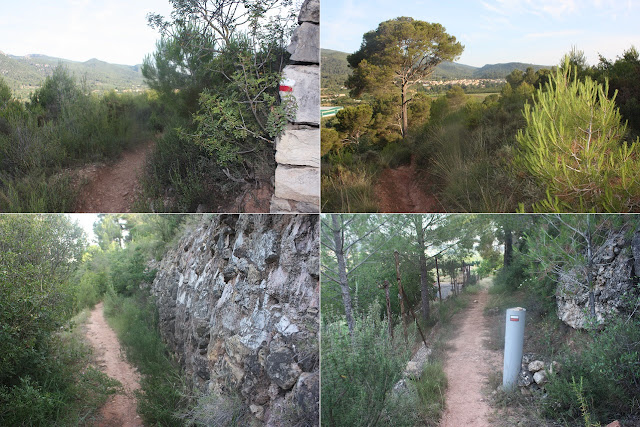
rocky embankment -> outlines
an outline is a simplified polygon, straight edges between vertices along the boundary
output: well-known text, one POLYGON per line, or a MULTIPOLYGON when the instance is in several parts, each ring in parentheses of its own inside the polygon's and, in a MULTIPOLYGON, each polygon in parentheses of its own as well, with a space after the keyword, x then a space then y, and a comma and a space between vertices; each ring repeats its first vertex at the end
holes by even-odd
MULTIPOLYGON (((640 272, 640 230, 632 233, 625 229, 610 231, 603 244, 594 249, 592 275, 596 317, 599 322, 603 322, 607 316, 621 312, 625 312, 631 309, 631 301, 639 293, 637 276, 640 272)), ((556 297, 559 318, 573 328, 586 328, 589 316, 589 289, 585 272, 574 269, 560 275, 560 282, 557 288, 556 297)))
POLYGON ((204 393, 239 395, 256 421, 268 425, 280 425, 285 416, 297 413, 317 423, 319 394, 318 316, 319 300, 319 236, 318 217, 314 215, 207 215, 188 232, 160 263, 152 291, 157 298, 161 334, 183 367, 193 387, 204 393))

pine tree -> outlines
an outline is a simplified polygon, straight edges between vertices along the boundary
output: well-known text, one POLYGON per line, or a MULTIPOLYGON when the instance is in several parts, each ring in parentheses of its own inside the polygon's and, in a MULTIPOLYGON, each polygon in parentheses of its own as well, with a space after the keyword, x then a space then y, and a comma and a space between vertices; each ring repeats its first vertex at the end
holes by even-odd
POLYGON ((626 133, 626 123, 622 123, 621 115, 615 104, 616 93, 608 100, 608 82, 602 85, 587 77, 582 82, 577 79, 575 70, 566 59, 565 66, 558 69, 544 88, 538 90, 533 105, 525 105, 524 115, 528 126, 517 134, 519 148, 516 160, 516 168, 528 172, 546 191, 547 199, 534 204, 533 209, 539 211, 635 211, 640 207, 640 161, 638 157, 640 142, 628 143, 623 140, 626 133))

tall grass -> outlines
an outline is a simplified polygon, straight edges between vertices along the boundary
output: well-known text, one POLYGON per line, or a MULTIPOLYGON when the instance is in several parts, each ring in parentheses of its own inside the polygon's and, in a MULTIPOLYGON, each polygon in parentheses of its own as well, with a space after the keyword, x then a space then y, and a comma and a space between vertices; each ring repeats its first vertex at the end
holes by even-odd
POLYGON ((322 206, 322 212, 378 212, 378 207, 374 189, 375 185, 375 176, 363 168, 361 169, 349 170, 341 166, 337 166, 334 173, 330 175, 323 175, 321 180, 322 206))

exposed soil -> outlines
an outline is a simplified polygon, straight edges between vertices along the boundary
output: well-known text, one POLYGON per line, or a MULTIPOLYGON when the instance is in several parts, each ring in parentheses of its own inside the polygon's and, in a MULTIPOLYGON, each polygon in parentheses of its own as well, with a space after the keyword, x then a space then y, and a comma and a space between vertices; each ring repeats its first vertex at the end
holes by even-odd
POLYGON ((155 142, 149 141, 123 153, 115 163, 100 166, 94 165, 83 169, 79 174, 90 182, 81 189, 76 205, 75 212, 121 213, 130 212, 137 193, 140 187, 139 178, 143 172, 147 157, 151 154, 155 142))
POLYGON ((87 324, 87 337, 93 347, 99 368, 110 377, 122 383, 123 391, 111 397, 100 411, 100 419, 97 425, 101 427, 133 427, 144 426, 137 412, 137 403, 133 392, 140 388, 138 372, 126 361, 115 332, 106 323, 103 313, 103 303, 98 303, 92 311, 87 324))
POLYGON ((375 188, 375 193, 378 200, 379 211, 385 213, 412 213, 443 212, 443 208, 436 198, 433 194, 428 195, 421 189, 419 183, 416 173, 415 161, 412 159, 411 164, 399 167, 395 169, 386 169, 382 172, 379 180, 375 188))
POLYGON ((488 420, 491 410, 489 403, 483 394, 482 390, 486 385, 490 374, 498 369, 502 362, 502 357, 499 352, 490 350, 485 347, 484 341, 489 331, 487 320, 482 314, 488 300, 488 293, 486 289, 482 289, 470 303, 470 307, 458 315, 458 322, 454 325, 459 334, 448 343, 453 348, 446 353, 444 369, 448 379, 448 388, 446 394, 446 408, 440 423, 440 427, 478 427, 491 425, 488 420))
MULTIPOLYGON (((275 190, 268 184, 260 184, 247 190, 236 200, 237 209, 238 213, 270 213, 270 202, 275 190)), ((234 211, 231 209, 224 210, 220 210, 220 212, 229 212, 234 211)))

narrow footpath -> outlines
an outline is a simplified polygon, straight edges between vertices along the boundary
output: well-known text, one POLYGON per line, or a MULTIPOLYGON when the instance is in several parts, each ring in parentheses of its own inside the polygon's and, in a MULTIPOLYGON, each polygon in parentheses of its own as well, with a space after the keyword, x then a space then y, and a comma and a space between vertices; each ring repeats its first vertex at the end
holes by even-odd
POLYGON ((75 212, 120 213, 130 212, 137 193, 140 187, 139 179, 144 171, 146 160, 153 150, 154 142, 150 141, 122 153, 116 163, 92 168, 83 173, 90 182, 81 189, 76 205, 75 212))
POLYGON ((415 162, 412 158, 411 164, 399 167, 395 169, 386 169, 382 172, 379 180, 375 187, 375 193, 378 201, 379 211, 382 213, 410 213, 443 212, 443 209, 434 194, 428 195, 419 187, 416 171, 415 162))
POLYGON ((110 397, 107 402, 100 411, 100 419, 97 425, 101 427, 138 427, 143 426, 142 420, 137 413, 137 403, 133 392, 140 388, 138 372, 125 360, 125 356, 115 333, 106 322, 103 313, 103 302, 95 306, 90 315, 87 325, 87 337, 94 349, 95 354, 99 369, 110 377, 119 381, 123 387, 123 392, 110 397))
POLYGON ((447 343, 452 348, 446 354, 444 367, 448 380, 448 388, 446 394, 446 408, 440 423, 440 427, 482 427, 490 425, 488 417, 492 409, 482 391, 486 386, 490 372, 496 371, 502 365, 502 356, 500 352, 488 350, 485 346, 484 341, 488 331, 487 319, 482 314, 489 298, 486 286, 472 299, 468 308, 457 315, 454 325, 457 335, 447 343))

